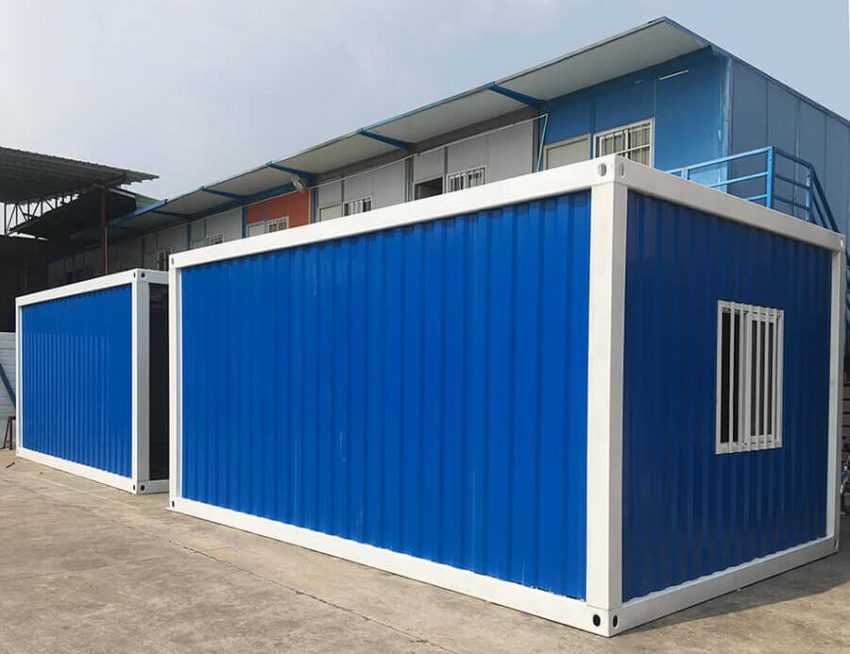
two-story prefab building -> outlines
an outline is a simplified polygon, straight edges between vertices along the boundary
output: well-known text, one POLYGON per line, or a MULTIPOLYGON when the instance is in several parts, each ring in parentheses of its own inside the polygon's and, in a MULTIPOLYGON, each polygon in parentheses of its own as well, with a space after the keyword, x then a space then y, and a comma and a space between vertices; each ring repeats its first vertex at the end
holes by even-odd
MULTIPOLYGON (((546 63, 366 127, 298 153, 118 218, 118 224, 147 234, 110 245, 110 270, 141 266, 167 268, 167 254, 366 211, 614 153, 663 170, 669 170, 801 217, 829 223, 830 212, 838 230, 847 234, 850 203, 850 122, 669 19, 664 17, 546 63)), ((64 279, 68 262, 58 261, 51 268, 56 279, 64 279)))

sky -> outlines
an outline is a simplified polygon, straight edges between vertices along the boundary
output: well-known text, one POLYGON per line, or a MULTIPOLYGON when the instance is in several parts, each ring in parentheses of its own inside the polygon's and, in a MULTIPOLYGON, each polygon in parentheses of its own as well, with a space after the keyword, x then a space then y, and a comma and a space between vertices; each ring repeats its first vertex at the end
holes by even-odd
POLYGON ((0 145, 109 164, 158 174, 160 179, 131 186, 133 190, 160 198, 172 197, 385 118, 529 67, 658 17, 666 15, 842 115, 850 118, 850 56, 848 0, 673 0, 430 0, 416 3, 396 0, 222 1, 218 0, 0 1, 0 145))

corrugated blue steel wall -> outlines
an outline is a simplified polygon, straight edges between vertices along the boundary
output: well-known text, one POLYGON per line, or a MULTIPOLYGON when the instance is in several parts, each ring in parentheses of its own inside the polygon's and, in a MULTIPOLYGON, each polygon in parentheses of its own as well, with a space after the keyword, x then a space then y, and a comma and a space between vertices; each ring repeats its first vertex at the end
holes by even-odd
POLYGON ((132 305, 131 289, 129 285, 22 307, 22 423, 23 445, 29 449, 127 477, 131 476, 132 420, 132 305))
POLYGON ((419 225, 200 266, 182 270, 183 497, 300 526, 570 596, 582 598, 585 590, 587 354, 590 194, 582 193, 419 225))
POLYGON ((631 193, 628 204, 625 341, 623 496, 623 597, 627 600, 824 536, 828 425, 830 252, 655 199, 631 193), (715 455, 716 304, 721 299, 785 309, 783 444, 779 449, 715 455))

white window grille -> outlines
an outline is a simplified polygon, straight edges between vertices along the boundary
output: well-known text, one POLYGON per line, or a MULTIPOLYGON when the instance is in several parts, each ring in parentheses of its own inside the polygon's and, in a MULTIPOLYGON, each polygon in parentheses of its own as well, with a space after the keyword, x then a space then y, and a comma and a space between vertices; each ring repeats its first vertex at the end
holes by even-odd
POLYGON ((717 454, 760 450, 781 447, 782 437, 784 312, 779 309, 723 301, 718 302, 717 342, 716 450, 717 454))
POLYGON ((485 167, 482 166, 447 175, 446 180, 446 186, 447 192, 451 192, 482 185, 485 183, 485 167))
POLYGON ((269 220, 267 223, 267 230, 269 233, 283 230, 288 229, 289 225, 289 216, 285 216, 275 219, 269 220))
POLYGON ((343 215, 346 216, 370 211, 372 207, 372 197, 365 197, 345 202, 343 206, 343 215))
POLYGON ((601 133, 595 135, 595 156, 597 157, 613 154, 621 154, 633 161, 646 165, 652 165, 652 121, 648 120, 601 133))
POLYGON ((223 243, 223 233, 217 233, 207 236, 204 240, 204 245, 207 246, 219 244, 223 243))
POLYGON ((249 237, 265 233, 265 222, 258 222, 256 223, 251 223, 247 225, 247 236, 249 237))

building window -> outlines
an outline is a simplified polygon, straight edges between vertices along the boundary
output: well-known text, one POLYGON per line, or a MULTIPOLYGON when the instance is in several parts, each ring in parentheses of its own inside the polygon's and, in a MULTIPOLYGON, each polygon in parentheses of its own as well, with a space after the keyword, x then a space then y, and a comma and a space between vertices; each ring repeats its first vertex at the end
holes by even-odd
POLYGON ((784 311, 777 309, 722 301, 718 303, 716 409, 716 450, 717 454, 777 448, 781 446, 784 311))
POLYGON ((247 227, 247 234, 249 237, 265 233, 277 232, 289 228, 289 216, 284 216, 279 218, 249 224, 247 227))
POLYGON ((319 221, 324 221, 338 218, 341 216, 340 209, 340 204, 334 204, 326 206, 319 208, 319 221))
POLYGON ((648 120, 619 128, 595 135, 595 156, 597 157, 613 154, 621 154, 632 160, 645 165, 652 165, 652 121, 648 120))
POLYGON ((446 187, 448 192, 451 192, 482 185, 485 183, 485 167, 481 166, 475 168, 447 175, 446 180, 446 187))
POLYGON ((436 178, 420 182, 414 185, 414 199, 417 200, 442 194, 443 192, 443 177, 438 177, 436 178))
POLYGON ((289 228, 289 217, 287 216, 282 217, 270 220, 267 223, 267 231, 270 233, 284 230, 289 228))
POLYGON ((223 243, 223 233, 217 233, 205 237, 204 242, 204 246, 216 245, 223 243))
POLYGON ((549 145, 545 148, 545 168, 549 169, 574 163, 586 160, 590 157, 590 138, 588 134, 577 138, 570 139, 549 145))
POLYGON ((346 216, 370 211, 372 207, 372 197, 366 197, 345 202, 343 206, 343 215, 346 216))
POLYGON ((171 248, 167 248, 165 249, 161 249, 156 252, 156 269, 162 271, 167 271, 169 268, 169 263, 171 252, 171 248))

